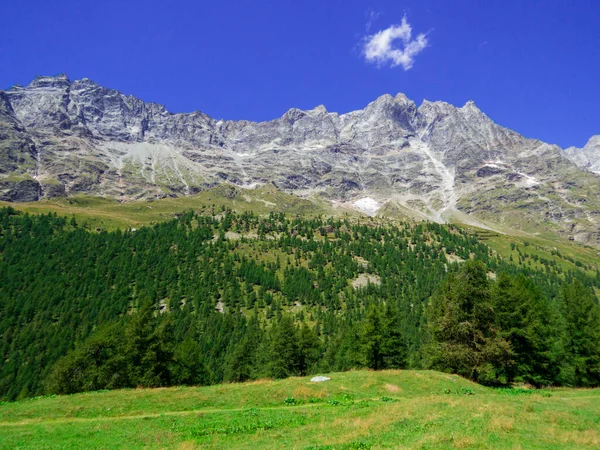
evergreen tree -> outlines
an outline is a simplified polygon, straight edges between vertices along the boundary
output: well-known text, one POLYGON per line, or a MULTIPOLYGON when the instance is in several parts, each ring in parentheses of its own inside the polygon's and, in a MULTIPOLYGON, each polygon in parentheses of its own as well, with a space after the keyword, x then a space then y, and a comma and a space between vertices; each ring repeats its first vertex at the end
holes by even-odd
POLYGON ((123 329, 120 323, 116 323, 104 327, 92 336, 84 343, 58 361, 54 366, 46 381, 46 392, 60 394, 69 394, 86 391, 91 391, 103 389, 115 389, 130 386, 128 370, 128 363, 123 353, 123 329))
POLYGON ((172 321, 170 317, 160 320, 154 316, 154 308, 149 304, 142 307, 138 313, 134 314, 125 330, 124 354, 129 364, 129 378, 134 385, 151 387, 170 385, 170 366, 173 355, 173 345, 174 341, 172 321))
POLYGON ((232 344, 232 349, 229 353, 225 362, 224 373, 224 380, 230 382, 243 382, 255 378, 258 372, 257 365, 258 353, 262 343, 263 339, 262 333, 259 327, 258 320, 255 315, 244 330, 244 333, 240 340, 232 344))
POLYGON ((509 382, 516 381, 529 383, 538 386, 553 384, 557 380, 559 369, 558 361, 560 357, 560 342, 556 331, 558 327, 557 319, 551 304, 541 294, 532 282, 521 276, 514 278, 507 275, 500 275, 494 292, 493 301, 496 320, 496 324, 500 330, 500 336, 506 340, 511 346, 511 361, 504 364, 504 374, 509 382))
POLYGON ((600 310, 596 298, 579 280, 575 279, 572 283, 564 285, 560 293, 559 300, 564 320, 565 334, 565 349, 567 357, 563 367, 562 379, 565 383, 578 386, 600 386, 600 310))
POLYGON ((408 351, 405 337, 402 330, 402 321, 399 310, 386 305, 382 315, 383 328, 384 332, 383 337, 383 344, 382 348, 384 357, 384 367, 387 369, 397 369, 406 368, 407 364, 408 351))
POLYGON ((301 326, 297 331, 299 352, 298 365, 299 374, 302 375, 309 373, 318 360, 320 355, 320 349, 319 338, 313 329, 303 322, 301 326))
POLYGON ((384 348, 384 333, 385 335, 384 325, 381 317, 375 306, 371 306, 368 310, 359 332, 360 336, 360 347, 359 354, 360 362, 365 366, 374 370, 379 370, 384 368, 385 351, 384 348))
POLYGON ((406 366, 406 346, 399 325, 399 319, 395 311, 386 305, 377 306, 372 304, 368 309, 365 318, 360 325, 358 333, 360 337, 358 351, 358 359, 360 364, 371 369, 376 370, 395 368, 402 368, 406 366))
POLYGON ((502 369, 510 362, 511 353, 509 344, 499 334, 494 322, 495 318, 491 300, 490 287, 485 266, 480 262, 469 260, 462 264, 458 270, 449 274, 439 291, 431 298, 427 313, 428 342, 424 348, 425 365, 430 368, 452 372, 482 383, 495 383, 505 381, 500 377, 502 369))
POLYGON ((271 346, 270 351, 269 375, 274 378, 284 378, 289 376, 298 375, 300 370, 300 363, 301 355, 298 340, 297 330, 291 317, 282 314, 282 318, 273 325, 270 335, 271 346))
POLYGON ((201 385, 208 384, 210 378, 206 367, 203 361, 202 349, 196 341, 188 337, 182 342, 176 346, 173 357, 173 362, 171 366, 172 375, 171 377, 173 384, 194 385, 201 385))

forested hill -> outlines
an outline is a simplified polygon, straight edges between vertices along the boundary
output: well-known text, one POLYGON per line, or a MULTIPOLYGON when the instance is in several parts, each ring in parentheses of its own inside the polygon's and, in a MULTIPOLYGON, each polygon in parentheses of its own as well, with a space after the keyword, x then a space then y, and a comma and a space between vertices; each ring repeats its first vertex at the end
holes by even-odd
POLYGON ((0 210, 0 398, 7 400, 47 393, 63 393, 121 387, 202 384, 368 367, 372 368, 429 367, 452 371, 484 383, 505 383, 517 380, 537 384, 597 385, 600 380, 600 324, 594 287, 600 287, 600 278, 578 270, 566 271, 550 259, 533 266, 519 256, 517 261, 505 260, 459 227, 432 223, 387 225, 372 219, 359 220, 290 218, 276 213, 262 218, 251 213, 235 214, 229 211, 187 212, 176 219, 136 230, 92 233, 81 228, 76 221, 53 215, 30 216, 5 207, 0 210))

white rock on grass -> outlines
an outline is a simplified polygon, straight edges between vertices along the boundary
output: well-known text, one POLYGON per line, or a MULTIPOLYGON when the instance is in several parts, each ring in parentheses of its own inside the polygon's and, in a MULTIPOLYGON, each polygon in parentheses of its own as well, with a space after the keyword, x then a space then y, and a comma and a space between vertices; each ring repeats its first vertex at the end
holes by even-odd
POLYGON ((331 378, 323 376, 318 376, 311 378, 310 382, 322 382, 329 381, 331 378))

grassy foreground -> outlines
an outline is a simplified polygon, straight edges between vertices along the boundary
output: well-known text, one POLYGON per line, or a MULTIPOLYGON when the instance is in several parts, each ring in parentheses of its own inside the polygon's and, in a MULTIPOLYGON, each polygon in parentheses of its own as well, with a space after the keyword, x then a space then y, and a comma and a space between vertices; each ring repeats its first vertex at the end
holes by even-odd
POLYGON ((195 388, 138 389, 38 398, 0 405, 0 447, 29 449, 124 448, 329 448, 421 448, 425 449, 460 448, 583 449, 600 447, 600 390, 560 389, 533 391, 524 389, 496 390, 473 384, 457 376, 428 371, 355 371, 332 374, 329 382, 312 384, 309 377, 195 388))

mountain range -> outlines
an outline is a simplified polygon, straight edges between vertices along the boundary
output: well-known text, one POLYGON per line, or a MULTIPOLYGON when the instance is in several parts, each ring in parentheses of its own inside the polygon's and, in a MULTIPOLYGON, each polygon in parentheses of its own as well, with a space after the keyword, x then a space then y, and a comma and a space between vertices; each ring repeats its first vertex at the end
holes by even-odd
POLYGON ((492 121, 471 101, 459 108, 444 102, 423 101, 419 106, 403 94, 383 95, 360 110, 342 114, 331 112, 321 105, 311 110, 290 109, 280 118, 266 122, 217 120, 199 111, 188 113, 169 113, 163 105, 149 103, 102 86, 86 78, 74 81, 64 75, 36 77, 28 86, 17 86, 0 92, 0 201, 23 202, 82 194, 103 196, 123 201, 189 195, 222 183, 248 189, 269 183, 283 191, 334 206, 355 208, 369 215, 391 215, 444 222, 452 221, 499 229, 518 229, 532 233, 551 233, 593 245, 600 245, 600 135, 592 137, 584 148, 567 149, 525 137, 492 121))

